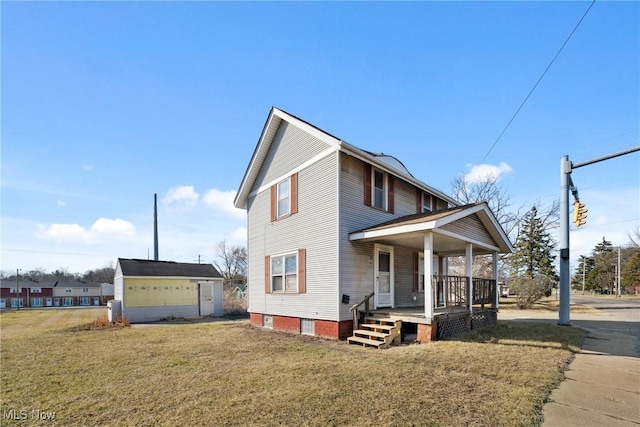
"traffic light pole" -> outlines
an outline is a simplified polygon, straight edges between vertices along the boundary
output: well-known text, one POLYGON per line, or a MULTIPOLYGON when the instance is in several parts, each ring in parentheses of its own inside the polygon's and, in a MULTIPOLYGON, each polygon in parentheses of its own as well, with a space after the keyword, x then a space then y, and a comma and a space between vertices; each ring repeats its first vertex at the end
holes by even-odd
POLYGON ((561 161, 560 206, 560 234, 559 238, 560 248, 560 282, 559 286, 560 290, 559 295, 560 299, 559 304, 559 325, 570 325, 570 303, 569 240, 569 193, 570 189, 577 196, 577 190, 574 186, 570 175, 572 170, 595 163, 617 157, 634 152, 640 151, 640 146, 610 154, 587 161, 574 164, 570 161, 568 155, 562 156, 561 161))
POLYGON ((570 325, 570 312, 569 314, 570 300, 569 259, 569 190, 571 178, 571 163, 567 155, 561 157, 561 181, 560 204, 560 234, 559 238, 560 248, 560 255, 559 276, 560 280, 559 291, 559 325, 570 325))

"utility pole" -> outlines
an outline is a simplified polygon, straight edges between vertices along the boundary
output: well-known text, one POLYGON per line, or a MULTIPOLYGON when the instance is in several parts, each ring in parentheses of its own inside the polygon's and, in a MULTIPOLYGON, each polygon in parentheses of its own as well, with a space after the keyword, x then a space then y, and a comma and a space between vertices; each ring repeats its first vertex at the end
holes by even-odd
POLYGON ((582 295, 584 295, 585 289, 585 275, 586 261, 586 257, 583 257, 583 264, 582 281, 582 295))
MULTIPOLYGON (((576 163, 572 163, 567 155, 561 157, 560 204, 560 234, 559 238, 560 246, 560 292, 559 315, 558 325, 570 325, 570 290, 569 257, 569 190, 570 187, 576 202, 579 202, 578 191, 571 178, 571 172, 575 169, 613 158, 628 154, 633 152, 640 151, 640 146, 638 146, 608 155, 602 156, 588 161, 576 163)), ((578 221, 577 226, 585 222, 578 221)))
POLYGON ((19 287, 19 273, 20 269, 16 269, 16 301, 17 309, 19 312, 20 305, 20 301, 21 291, 19 287))
POLYGON ((618 250, 617 269, 617 297, 621 297, 621 270, 620 272, 621 266, 621 248, 622 247, 618 246, 618 250))

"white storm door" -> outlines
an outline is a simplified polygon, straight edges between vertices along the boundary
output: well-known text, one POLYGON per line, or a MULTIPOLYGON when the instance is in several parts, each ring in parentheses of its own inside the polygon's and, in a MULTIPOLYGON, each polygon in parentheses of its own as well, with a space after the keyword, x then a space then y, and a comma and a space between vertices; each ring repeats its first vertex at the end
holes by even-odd
POLYGON ((379 245, 375 245, 374 276, 375 283, 374 288, 375 295, 374 299, 375 303, 375 308, 390 307, 394 307, 394 288, 393 247, 379 245))
POLYGON ((208 316, 214 314, 213 284, 209 283, 199 283, 199 300, 200 316, 208 316))

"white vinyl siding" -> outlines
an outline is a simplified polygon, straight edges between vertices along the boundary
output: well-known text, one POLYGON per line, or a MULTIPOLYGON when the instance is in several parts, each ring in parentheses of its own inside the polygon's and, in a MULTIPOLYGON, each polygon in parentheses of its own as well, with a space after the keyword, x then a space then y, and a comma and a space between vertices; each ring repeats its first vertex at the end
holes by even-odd
POLYGON ((480 220, 477 215, 473 215, 443 226, 442 229, 457 234, 466 238, 492 246, 497 246, 495 241, 488 232, 480 220))
MULTIPOLYGON (((363 161, 342 153, 341 157, 340 186, 340 210, 339 233, 340 267, 340 281, 339 295, 346 294, 353 303, 360 301, 369 293, 373 291, 374 281, 373 272, 374 268, 373 264, 374 246, 372 242, 351 242, 348 234, 396 218, 416 213, 416 191, 414 186, 396 177, 394 181, 394 213, 390 214, 382 210, 367 208, 362 202, 362 197, 364 185, 363 172, 363 161)), ((405 293, 412 293, 412 261, 411 252, 395 247, 395 298, 397 305, 409 305, 409 300, 403 300, 405 293), (407 277, 399 277, 407 267, 407 277)), ((351 304, 339 304, 340 320, 349 320, 352 316, 349 308, 351 304)))
MULTIPOLYGON (((298 171, 298 187, 297 213, 278 221, 270 222, 271 198, 269 188, 249 197, 247 205, 248 211, 248 308, 249 312, 304 318, 310 317, 327 320, 337 320, 337 255, 336 251, 337 225, 337 153, 333 153, 298 171), (283 292, 265 293, 265 256, 291 253, 303 248, 306 252, 305 292, 298 294, 283 292)), ((317 153, 327 149, 328 145, 301 131, 292 125, 286 125, 277 134, 272 149, 277 148, 278 153, 269 152, 263 166, 266 170, 261 171, 252 191, 262 187, 275 178, 289 175, 292 170, 317 153), (283 164, 289 165, 284 169, 283 164)))
POLYGON ((261 185, 278 180, 290 174, 294 169, 330 147, 325 143, 310 135, 293 125, 283 121, 279 127, 271 146, 265 158, 264 162, 255 182, 253 190, 258 189, 261 185))

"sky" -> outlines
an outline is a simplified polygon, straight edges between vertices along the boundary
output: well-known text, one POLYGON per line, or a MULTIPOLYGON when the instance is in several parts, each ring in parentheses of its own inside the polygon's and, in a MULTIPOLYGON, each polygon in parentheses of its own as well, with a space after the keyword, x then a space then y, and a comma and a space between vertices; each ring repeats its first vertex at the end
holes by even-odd
MULTIPOLYGON (((398 157, 416 178, 450 195, 453 179, 494 173, 515 207, 548 206, 560 197, 560 158, 566 154, 575 164, 640 145, 640 3, 596 1, 503 135, 499 136, 587 10, 591 2, 131 2, 1 2, 1 269, 5 272, 66 269, 78 273, 115 264, 117 258, 153 258, 153 200, 158 195, 159 259, 183 262, 212 262, 218 242, 246 245, 246 213, 232 204, 271 107, 276 106, 358 147, 398 157)), ((640 152, 575 169, 571 176, 588 211, 587 224, 570 232, 571 259, 588 254, 604 237, 615 246, 629 244, 628 235, 640 227, 640 152)))

